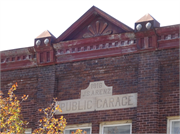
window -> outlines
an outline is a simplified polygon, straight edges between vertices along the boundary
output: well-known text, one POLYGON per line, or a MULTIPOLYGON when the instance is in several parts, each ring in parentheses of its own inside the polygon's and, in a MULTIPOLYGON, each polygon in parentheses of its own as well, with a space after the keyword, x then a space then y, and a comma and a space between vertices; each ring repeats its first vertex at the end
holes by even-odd
POLYGON ((86 134, 91 134, 91 128, 74 128, 72 129, 67 129, 65 130, 65 134, 72 134, 72 132, 76 132, 77 129, 81 129, 83 133, 85 130, 86 132, 86 134))
POLYGON ((108 126, 104 125, 103 128, 103 133, 101 134, 131 134, 131 124, 123 124, 121 125, 106 125, 108 126))
POLYGON ((32 129, 31 128, 27 128, 26 130, 25 128, 25 134, 32 134, 32 129))
POLYGON ((121 120, 123 121, 118 121, 104 122, 100 123, 100 132, 98 133, 103 134, 132 134, 132 121, 130 120, 121 120))
POLYGON ((180 134, 180 116, 171 116, 173 117, 168 117, 167 126, 167 134, 180 134))
POLYGON ((178 120, 171 120, 170 123, 170 134, 180 134, 180 119, 178 120))
POLYGON ((85 130, 86 132, 86 134, 91 134, 91 130, 92 124, 91 123, 87 123, 85 124, 79 124, 71 125, 67 125, 64 131, 64 134, 71 134, 74 130, 74 133, 77 129, 81 129, 83 133, 85 130))

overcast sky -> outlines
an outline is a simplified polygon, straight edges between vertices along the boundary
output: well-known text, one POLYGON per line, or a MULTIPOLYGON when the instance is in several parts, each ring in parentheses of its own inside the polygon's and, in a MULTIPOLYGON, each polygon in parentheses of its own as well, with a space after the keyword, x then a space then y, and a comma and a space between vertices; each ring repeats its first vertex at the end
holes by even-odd
POLYGON ((25 47, 34 46, 34 39, 44 31, 49 30, 54 36, 58 37, 70 26, 90 8, 94 5, 108 14, 112 16, 123 23, 134 29, 134 23, 146 14, 149 13, 159 22, 161 26, 165 26, 177 24, 180 24, 180 0, 118 0, 84 0, 80 1, 76 0, 23 0, 20 1, 16 0, 0 0, 0 51, 25 47))

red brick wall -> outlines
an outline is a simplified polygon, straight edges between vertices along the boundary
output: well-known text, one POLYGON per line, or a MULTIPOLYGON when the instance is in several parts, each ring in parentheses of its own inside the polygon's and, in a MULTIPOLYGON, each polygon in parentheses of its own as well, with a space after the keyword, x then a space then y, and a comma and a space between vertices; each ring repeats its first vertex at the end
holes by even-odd
POLYGON ((174 52, 174 51, 172 48, 171 50, 167 50, 167 51, 166 55, 161 55, 162 63, 161 61, 160 68, 160 80, 159 87, 160 85, 159 108, 159 133, 162 133, 166 131, 166 127, 167 123, 166 122, 167 118, 165 117, 170 116, 176 116, 180 115, 180 107, 179 101, 180 103, 179 96, 179 62, 178 53, 174 52))
POLYGON ((28 100, 23 105, 23 115, 30 123, 28 127, 34 128, 37 121, 41 116, 37 111, 40 107, 45 107, 49 104, 53 97, 57 97, 60 102, 60 100, 79 99, 80 97, 80 91, 88 87, 89 82, 104 80, 107 86, 113 86, 113 95, 131 93, 138 93, 138 103, 136 108, 130 108, 110 110, 89 112, 66 114, 64 116, 69 124, 92 123, 92 133, 99 133, 99 122, 132 119, 132 133, 166 133, 167 116, 174 116, 179 115, 179 49, 168 49, 166 50, 146 52, 122 56, 103 58, 92 60, 66 63, 49 66, 40 67, 16 70, 11 71, 1 72, 1 86, 4 91, 8 89, 7 84, 17 81, 19 86, 17 92, 18 96, 25 94, 29 94, 30 96, 28 100))

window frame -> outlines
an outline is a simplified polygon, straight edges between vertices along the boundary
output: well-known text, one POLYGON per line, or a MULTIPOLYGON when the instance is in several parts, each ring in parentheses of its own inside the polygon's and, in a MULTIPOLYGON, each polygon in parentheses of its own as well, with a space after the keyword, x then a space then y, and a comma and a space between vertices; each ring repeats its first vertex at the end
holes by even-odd
POLYGON ((167 117, 167 134, 171 134, 172 124, 173 121, 180 121, 180 116, 169 116, 171 117, 167 117))
POLYGON ((130 125, 130 134, 132 134, 132 120, 121 120, 119 121, 111 121, 101 122, 99 126, 100 130, 99 128, 99 134, 103 134, 104 127, 111 126, 117 126, 130 125))
POLYGON ((172 122, 176 121, 180 121, 180 119, 176 119, 178 120, 170 120, 170 134, 171 134, 172 124, 172 122))
POLYGON ((32 128, 26 128, 25 130, 25 134, 30 134, 28 133, 32 134, 32 128))
POLYGON ((80 124, 66 125, 66 126, 63 133, 65 134, 65 131, 68 130, 72 130, 77 129, 75 130, 79 129, 83 129, 90 128, 90 134, 92 134, 92 123, 86 123, 84 124, 80 124))

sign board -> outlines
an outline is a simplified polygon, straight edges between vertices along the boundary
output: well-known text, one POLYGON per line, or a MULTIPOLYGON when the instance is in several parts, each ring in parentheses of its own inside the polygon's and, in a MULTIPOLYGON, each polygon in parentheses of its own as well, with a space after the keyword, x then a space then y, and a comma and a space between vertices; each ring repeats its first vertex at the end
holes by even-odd
POLYGON ((104 82, 105 81, 99 81, 97 82, 90 82, 90 83, 87 89, 81 90, 81 99, 86 98, 104 96, 112 96, 112 87, 107 87, 104 82))
POLYGON ((81 99, 77 99, 61 101, 57 101, 57 105, 59 105, 62 111, 63 112, 56 112, 56 114, 60 114, 75 113, 82 112, 97 111, 104 110, 117 109, 126 108, 137 107, 137 93, 126 94, 118 95, 112 95, 112 87, 107 87, 104 83, 104 81, 99 81, 97 82, 90 82, 90 83, 87 89, 81 90, 81 99))

